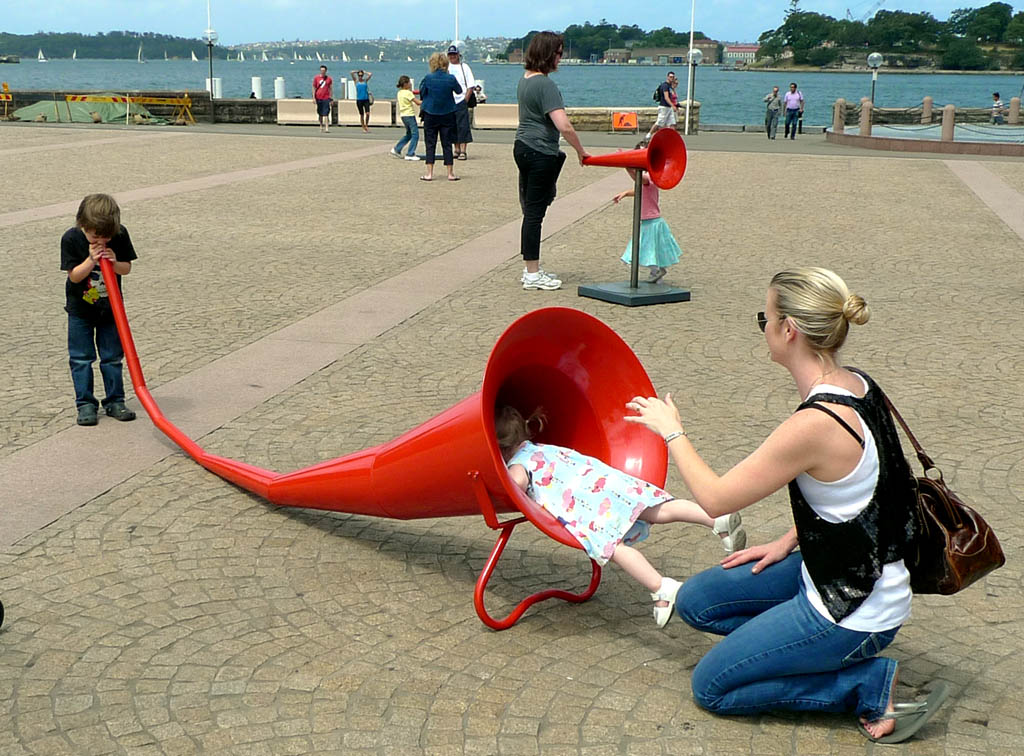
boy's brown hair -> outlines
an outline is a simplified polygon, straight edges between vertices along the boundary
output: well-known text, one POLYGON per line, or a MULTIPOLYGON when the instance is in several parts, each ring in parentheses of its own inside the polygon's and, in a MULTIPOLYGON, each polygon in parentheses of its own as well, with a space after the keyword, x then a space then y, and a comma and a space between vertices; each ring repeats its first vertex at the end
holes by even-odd
POLYGON ((92 232, 98 236, 112 238, 120 232, 120 209, 115 199, 107 194, 96 193, 88 195, 81 201, 76 216, 76 223, 79 228, 92 232))

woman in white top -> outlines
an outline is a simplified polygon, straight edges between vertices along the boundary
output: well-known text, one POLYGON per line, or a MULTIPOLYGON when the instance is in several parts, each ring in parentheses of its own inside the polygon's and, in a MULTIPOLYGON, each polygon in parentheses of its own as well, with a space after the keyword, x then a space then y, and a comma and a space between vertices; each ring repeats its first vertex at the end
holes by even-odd
POLYGON ((637 414, 627 418, 661 434, 694 499, 713 517, 737 511, 788 485, 796 526, 775 542, 739 551, 685 583, 676 595, 675 610, 693 627, 725 636, 698 664, 691 679, 695 700, 707 710, 739 716, 771 710, 856 711, 863 735, 882 742, 899 742, 912 736, 932 717, 948 693, 945 684, 937 683, 925 703, 894 704, 897 662, 877 655, 890 643, 910 614, 911 592, 903 555, 911 549, 918 529, 910 472, 880 391, 867 375, 839 366, 838 355, 851 323, 862 324, 869 319, 868 305, 835 274, 819 267, 780 272, 770 282, 764 310, 756 316, 774 361, 790 370, 802 403, 754 452, 721 477, 709 468, 688 439, 672 398, 636 397, 626 406, 637 414))

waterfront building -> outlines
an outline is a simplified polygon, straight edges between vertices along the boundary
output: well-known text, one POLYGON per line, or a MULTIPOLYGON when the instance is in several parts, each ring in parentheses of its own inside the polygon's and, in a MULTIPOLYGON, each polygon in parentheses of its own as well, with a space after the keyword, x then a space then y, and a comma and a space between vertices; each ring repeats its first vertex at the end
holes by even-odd
MULTIPOLYGON (((674 47, 648 47, 614 48, 609 49, 604 52, 604 61, 616 63, 632 63, 656 65, 685 65, 687 62, 688 46, 676 46, 674 47)), ((719 44, 717 40, 703 39, 694 41, 694 48, 700 50, 703 56, 703 64, 719 63, 719 44)))
POLYGON ((728 66, 743 66, 753 64, 760 46, 761 45, 741 43, 742 44, 728 44, 724 45, 722 57, 722 63, 728 66))

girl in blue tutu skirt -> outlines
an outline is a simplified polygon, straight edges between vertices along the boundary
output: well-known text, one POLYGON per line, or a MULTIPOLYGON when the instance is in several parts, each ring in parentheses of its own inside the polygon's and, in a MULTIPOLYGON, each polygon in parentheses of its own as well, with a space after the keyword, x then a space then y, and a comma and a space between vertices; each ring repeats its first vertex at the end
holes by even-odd
MULTIPOLYGON (((661 216, 659 201, 659 190, 646 173, 643 177, 643 189, 641 203, 641 216, 639 264, 649 268, 649 276, 646 280, 650 283, 657 283, 666 275, 668 266, 673 265, 680 260, 681 250, 667 224, 661 216)), ((624 198, 636 196, 634 190, 630 189, 619 193, 613 197, 613 202, 618 203, 624 198)), ((627 264, 632 263, 632 238, 621 258, 627 264)), ((635 169, 627 167, 626 171, 635 182, 635 169)), ((637 144, 636 149, 642 149, 648 145, 643 141, 637 144)))

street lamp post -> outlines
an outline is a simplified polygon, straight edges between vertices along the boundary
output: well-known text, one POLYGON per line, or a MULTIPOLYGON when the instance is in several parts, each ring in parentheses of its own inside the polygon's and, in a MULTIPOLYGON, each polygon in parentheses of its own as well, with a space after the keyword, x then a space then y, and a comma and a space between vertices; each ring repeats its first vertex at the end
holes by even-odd
POLYGON ((697 66, 701 63, 703 55, 701 50, 696 48, 691 48, 688 53, 688 72, 689 76, 688 83, 688 90, 686 114, 685 116, 686 120, 684 127, 684 134, 689 135, 690 119, 690 106, 695 94, 695 71, 697 66))
POLYGON ((876 52, 874 52, 867 56, 867 64, 872 70, 872 76, 871 99, 872 105, 874 105, 875 99, 875 87, 878 76, 878 69, 883 63, 883 56, 876 52))
POLYGON ((213 50, 218 38, 217 32, 212 28, 210 0, 207 0, 207 11, 208 21, 206 30, 204 32, 203 37, 206 42, 208 49, 209 77, 209 89, 211 109, 211 122, 215 122, 214 113, 214 88, 213 65, 213 50))

